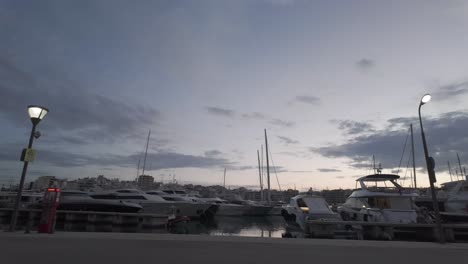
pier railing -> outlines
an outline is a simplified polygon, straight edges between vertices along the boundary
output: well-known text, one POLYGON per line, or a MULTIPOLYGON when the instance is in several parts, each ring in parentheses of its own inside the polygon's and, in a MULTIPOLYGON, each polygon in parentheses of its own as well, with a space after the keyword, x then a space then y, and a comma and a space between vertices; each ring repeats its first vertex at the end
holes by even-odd
MULTIPOLYGON (((438 241, 439 232, 438 232, 436 224, 424 224, 412 223, 408 224, 402 223, 395 223, 355 221, 332 221, 308 220, 305 225, 304 232, 310 236, 322 235, 335 236, 335 234, 343 231, 354 232, 356 239, 375 239, 392 240, 396 238, 400 239, 403 238, 406 240, 415 240, 438 241)), ((468 241, 468 224, 462 223, 448 223, 446 224, 442 224, 443 232, 446 241, 468 241)))
MULTIPOLYGON (((168 215, 163 215, 132 213, 99 212, 87 211, 68 211, 58 210, 56 215, 55 230, 64 231, 107 232, 143 232, 147 233, 152 232, 164 231, 168 220, 168 215)), ((40 221, 42 210, 34 209, 21 209, 18 216, 17 228, 21 230, 32 231, 37 230, 40 221)), ((8 229, 10 222, 13 209, 0 209, 0 225, 3 230, 8 229)))

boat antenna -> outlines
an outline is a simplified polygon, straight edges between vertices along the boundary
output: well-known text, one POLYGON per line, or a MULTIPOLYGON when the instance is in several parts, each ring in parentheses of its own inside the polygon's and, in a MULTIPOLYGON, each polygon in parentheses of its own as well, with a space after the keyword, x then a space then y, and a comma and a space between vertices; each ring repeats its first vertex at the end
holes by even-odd
POLYGON ((148 135, 147 140, 145 154, 144 159, 142 173, 143 176, 145 173, 146 162, 148 149, 150 136, 151 132, 151 131, 150 129, 148 135))
POLYGON ((223 184, 223 188, 225 188, 226 178, 226 168, 224 168, 223 184))
POLYGON ((260 159, 260 155, 259 150, 257 150, 258 162, 259 177, 260 191, 260 200, 263 201, 263 192, 262 179, 261 166, 260 159))
POLYGON ((375 155, 372 156, 373 160, 373 166, 374 174, 376 174, 375 158, 375 155))
POLYGON ((417 187, 416 173, 415 156, 414 140, 413 129, 413 125, 411 124, 410 123, 411 137, 412 151, 411 149, 412 155, 413 171, 414 185, 414 189, 418 188, 417 187))
POLYGON ((265 148, 266 156, 267 174, 267 183, 268 187, 267 196, 268 205, 272 204, 271 203, 271 196, 270 183, 269 158, 268 153, 269 155, 268 146, 267 133, 266 129, 264 129, 265 141, 265 148))

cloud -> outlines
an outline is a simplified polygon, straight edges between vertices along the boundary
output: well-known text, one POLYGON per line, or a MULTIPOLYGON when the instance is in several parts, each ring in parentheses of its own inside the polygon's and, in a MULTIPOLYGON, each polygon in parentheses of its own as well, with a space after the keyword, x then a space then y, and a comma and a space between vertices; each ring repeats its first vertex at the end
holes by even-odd
POLYGON ((369 70, 375 67, 375 62, 373 60, 365 58, 362 58, 362 59, 356 62, 356 67, 357 67, 362 70, 369 70))
MULTIPOLYGON (((350 158, 349 166, 356 168, 372 168, 372 155, 375 155, 377 163, 382 163, 383 169, 392 169, 398 167, 405 139, 408 134, 409 121, 415 120, 414 116, 389 119, 385 128, 381 130, 374 131, 370 134, 360 135, 342 144, 332 145, 316 148, 311 148, 310 150, 323 156, 331 158, 350 158)), ((424 121, 424 126, 430 154, 436 161, 436 170, 441 171, 447 171, 446 165, 447 161, 456 159, 456 153, 466 153, 468 146, 468 112, 464 111, 455 111, 442 114, 436 117, 427 117, 424 121)), ((418 168, 425 168, 424 157, 421 141, 419 126, 414 127, 416 161, 418 168)), ((405 157, 402 163, 402 167, 406 167, 406 164, 409 157, 409 147, 407 147, 405 157)), ((468 160, 468 156, 462 159, 465 164, 468 160)))
POLYGON ((221 155, 222 153, 221 151, 215 150, 211 150, 209 151, 205 151, 204 154, 206 157, 216 157, 221 155))
POLYGON ((26 115, 26 106, 32 102, 49 108, 50 112, 41 123, 41 127, 46 127, 50 134, 54 134, 56 139, 75 144, 81 144, 98 141, 109 143, 121 138, 131 137, 141 129, 142 125, 149 127, 157 125, 161 117, 160 112, 152 107, 132 104, 86 91, 84 87, 78 83, 61 78, 61 74, 51 72, 49 76, 29 73, 19 68, 10 60, 0 57, 0 98, 9 98, 0 104, 0 115, 13 124, 23 125, 26 115))
POLYGON ((286 145, 294 144, 298 144, 299 142, 299 141, 292 139, 288 137, 282 136, 278 136, 278 137, 282 143, 284 143, 286 145))
POLYGON ((235 112, 233 110, 217 107, 206 107, 207 112, 214 115, 227 117, 232 118, 235 116, 235 112))
MULTIPOLYGON (((73 153, 64 151, 45 149, 37 147, 37 159, 35 161, 58 167, 67 168, 93 166, 105 167, 130 168, 135 167, 139 158, 141 157, 141 153, 136 153, 129 155, 102 154, 98 155, 73 153)), ((147 158, 147 164, 151 164, 151 170, 185 168, 192 168, 231 167, 237 166, 235 162, 232 162, 224 158, 204 156, 191 155, 173 152, 161 152, 157 153, 148 153, 147 158)), ((18 147, 12 143, 7 145, 2 145, 2 149, 7 149, 9 150, 0 152, 0 160, 5 161, 17 161, 19 158, 18 147)))
POLYGON ((292 5, 296 2, 298 1, 296 0, 262 0, 270 4, 274 5, 285 6, 292 5))
POLYGON ((369 123, 353 121, 351 120, 333 120, 329 121, 338 125, 338 129, 342 130, 345 134, 352 135, 362 134, 362 133, 375 131, 373 125, 369 123))
POLYGON ((292 121, 288 121, 279 119, 274 118, 276 119, 271 119, 269 123, 276 126, 285 127, 293 127, 295 124, 296 123, 292 121))
POLYGON ((446 100, 451 99, 455 97, 457 97, 468 94, 468 81, 463 81, 465 82, 459 82, 445 85, 440 87, 432 94, 434 98, 434 99, 441 100, 446 100))
POLYGON ((342 171, 338 169, 328 168, 318 168, 317 170, 320 172, 325 172, 323 173, 332 172, 340 172, 342 171))
POLYGON ((295 97, 295 101, 298 102, 313 105, 317 105, 321 103, 321 99, 315 96, 301 95, 302 96, 297 96, 295 97))
POLYGON ((266 116, 264 114, 257 112, 253 112, 251 113, 243 114, 242 117, 246 119, 252 119, 261 120, 266 119, 266 116))

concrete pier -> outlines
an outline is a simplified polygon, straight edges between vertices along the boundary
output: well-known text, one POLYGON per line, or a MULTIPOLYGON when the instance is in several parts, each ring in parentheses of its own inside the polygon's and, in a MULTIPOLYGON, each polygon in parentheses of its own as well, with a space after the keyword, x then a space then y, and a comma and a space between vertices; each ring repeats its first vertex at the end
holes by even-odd
POLYGON ((289 263, 303 261, 309 263, 370 263, 374 264, 397 263, 438 263, 465 263, 468 258, 468 244, 445 244, 413 242, 378 241, 335 240, 321 239, 286 239, 231 237, 218 237, 195 235, 148 234, 122 233, 84 233, 60 232, 53 234, 32 234, 0 232, 0 244, 2 263, 28 264, 33 263, 53 263, 80 264, 103 263, 121 264, 136 263, 215 263, 219 264, 242 263, 289 263))

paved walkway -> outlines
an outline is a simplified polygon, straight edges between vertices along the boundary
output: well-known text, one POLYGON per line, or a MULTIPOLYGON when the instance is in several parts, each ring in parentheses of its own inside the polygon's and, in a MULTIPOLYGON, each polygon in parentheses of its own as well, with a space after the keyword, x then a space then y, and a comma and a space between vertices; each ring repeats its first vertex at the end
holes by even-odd
POLYGON ((181 263, 217 263, 221 264, 240 263, 290 263, 294 261, 333 263, 357 263, 361 264, 368 263, 378 264, 393 263, 422 263, 426 264, 435 263, 439 264, 464 263, 468 260, 468 244, 445 244, 409 242, 367 241, 310 239, 286 239, 231 237, 218 237, 194 235, 147 234, 102 233, 74 233, 68 232, 52 234, 29 234, 0 232, 0 252, 2 263, 24 264, 39 263, 89 264, 94 263, 105 264, 110 263, 114 264, 181 263))

